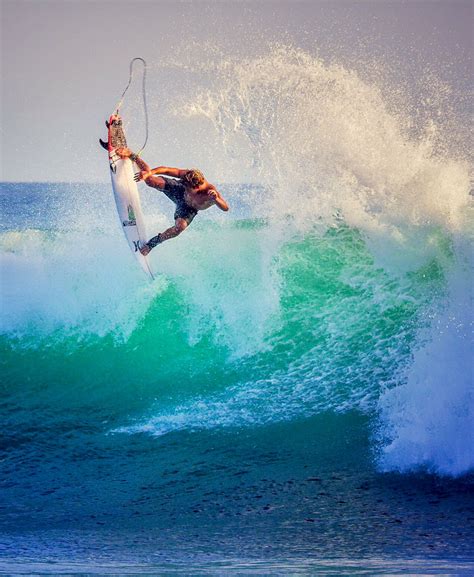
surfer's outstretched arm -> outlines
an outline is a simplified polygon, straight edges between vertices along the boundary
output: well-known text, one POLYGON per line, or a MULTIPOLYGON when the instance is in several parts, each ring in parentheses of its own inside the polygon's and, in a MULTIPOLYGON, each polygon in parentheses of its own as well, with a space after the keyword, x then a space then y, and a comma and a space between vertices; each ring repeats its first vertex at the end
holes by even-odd
POLYGON ((144 160, 139 157, 135 155, 134 154, 132 159, 142 172, 150 172, 150 167, 144 160))
POLYGON ((163 166, 160 166, 155 168, 150 171, 150 176, 157 174, 178 178, 182 178, 186 174, 187 170, 163 166))
POLYGON ((153 171, 157 170, 155 169, 151 170, 148 164, 139 157, 135 155, 133 159, 136 164, 140 168, 141 172, 134 177, 137 182, 143 179, 148 186, 153 187, 159 189, 164 189, 166 182, 164 179, 159 176, 158 177, 152 176, 157 173, 153 171))
POLYGON ((159 177, 154 177, 151 169, 149 165, 142 159, 127 148, 121 148, 117 150, 117 154, 122 158, 130 158, 138 166, 141 171, 139 174, 142 175, 141 178, 135 178, 135 180, 140 180, 143 178, 147 185, 159 189, 164 189, 166 182, 163 178, 159 177))
POLYGON ((130 149, 126 148, 119 148, 115 150, 121 158, 130 158, 139 168, 142 172, 140 173, 145 175, 144 180, 148 176, 155 174, 147 163, 136 154, 131 151, 130 149))
POLYGON ((149 167, 145 170, 141 168, 140 164, 137 163, 141 170, 141 172, 135 174, 135 181, 140 182, 141 180, 145 181, 148 185, 153 186, 156 188, 163 188, 165 181, 161 178, 161 175, 166 176, 171 176, 177 178, 181 178, 185 175, 187 171, 182 169, 175 168, 162 166, 151 169, 149 167), (159 174, 160 176, 154 177, 155 174, 159 174))

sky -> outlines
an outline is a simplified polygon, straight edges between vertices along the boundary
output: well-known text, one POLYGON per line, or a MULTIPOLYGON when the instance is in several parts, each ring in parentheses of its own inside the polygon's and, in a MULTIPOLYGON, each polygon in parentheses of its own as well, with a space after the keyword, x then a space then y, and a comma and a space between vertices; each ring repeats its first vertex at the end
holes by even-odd
MULTIPOLYGON (((218 89, 209 78, 195 72, 207 58, 251 58, 265 53, 273 43, 283 43, 363 71, 364 63, 374 59, 391 64, 396 74, 405 81, 428 65, 457 90, 467 90, 470 79, 472 2, 463 0, 423 1, 272 1, 166 2, 141 0, 113 1, 1 0, 1 161, 0 181, 34 181, 105 182, 109 180, 108 167, 98 143, 98 137, 105 138, 104 120, 111 114, 128 80, 129 61, 136 56, 144 57, 148 63, 147 94, 150 105, 150 138, 144 156, 153 166, 160 164, 185 167, 198 166, 207 173, 219 165, 221 173, 211 178, 219 182, 252 179, 251 168, 228 169, 222 143, 213 127, 202 122, 191 126, 189 121, 172 114, 172 107, 183 93, 208 88, 218 89)), ((130 91, 131 105, 123 107, 131 133, 130 147, 137 148, 142 144, 144 132, 142 112, 139 106, 140 75, 139 71, 130 91)))

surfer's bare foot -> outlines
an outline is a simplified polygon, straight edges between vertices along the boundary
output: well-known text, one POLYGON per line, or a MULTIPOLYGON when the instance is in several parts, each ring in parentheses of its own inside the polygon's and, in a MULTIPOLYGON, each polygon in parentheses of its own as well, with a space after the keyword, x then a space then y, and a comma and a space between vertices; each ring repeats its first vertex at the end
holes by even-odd
POLYGON ((139 249, 141 254, 144 256, 147 256, 151 250, 151 248, 146 244, 139 249))

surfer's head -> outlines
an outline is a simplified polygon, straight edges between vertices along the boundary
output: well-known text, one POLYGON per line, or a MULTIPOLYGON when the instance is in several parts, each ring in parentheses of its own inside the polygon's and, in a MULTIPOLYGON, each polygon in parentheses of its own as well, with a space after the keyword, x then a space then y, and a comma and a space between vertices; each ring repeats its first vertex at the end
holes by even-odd
POLYGON ((197 169, 192 169, 187 171, 183 177, 183 180, 186 185, 192 188, 196 188, 203 184, 205 181, 203 174, 197 169))

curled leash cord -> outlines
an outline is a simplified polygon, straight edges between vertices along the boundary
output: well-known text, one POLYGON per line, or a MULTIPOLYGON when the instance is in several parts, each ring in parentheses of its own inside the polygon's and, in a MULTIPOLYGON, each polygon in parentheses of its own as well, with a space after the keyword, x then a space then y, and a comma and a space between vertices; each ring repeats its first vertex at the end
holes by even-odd
POLYGON ((126 93, 131 84, 133 77, 133 66, 135 61, 141 61, 143 64, 142 89, 142 93, 144 109, 145 119, 146 132, 145 141, 143 145, 137 153, 137 156, 141 154, 147 143, 148 139, 148 113, 146 95, 146 79, 147 65, 145 60, 141 57, 137 57, 130 60, 129 77, 128 84, 127 84, 116 107, 116 113, 118 116, 121 105, 122 106, 124 99, 126 93))

